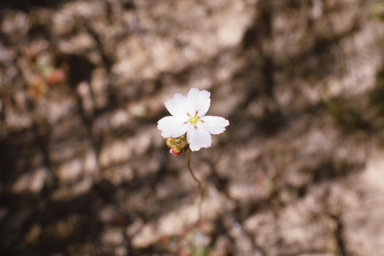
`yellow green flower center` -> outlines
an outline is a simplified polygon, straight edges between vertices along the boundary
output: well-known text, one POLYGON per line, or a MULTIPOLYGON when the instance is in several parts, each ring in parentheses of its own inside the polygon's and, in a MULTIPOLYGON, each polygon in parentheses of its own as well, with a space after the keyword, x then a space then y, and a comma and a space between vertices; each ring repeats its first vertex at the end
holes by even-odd
POLYGON ((200 120, 198 116, 197 117, 197 113, 195 116, 191 116, 189 122, 193 124, 193 125, 197 125, 195 124, 200 120))

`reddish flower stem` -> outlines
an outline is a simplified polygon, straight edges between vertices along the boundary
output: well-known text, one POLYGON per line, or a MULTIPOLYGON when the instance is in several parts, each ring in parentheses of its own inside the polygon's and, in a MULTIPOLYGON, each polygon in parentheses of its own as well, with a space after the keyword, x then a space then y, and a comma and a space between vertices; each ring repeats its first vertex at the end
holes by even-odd
POLYGON ((202 204, 205 193, 205 191, 200 180, 196 177, 191 167, 191 155, 192 151, 190 150, 189 149, 188 156, 188 168, 193 178, 198 184, 199 189, 200 193, 200 199, 198 208, 199 212, 198 222, 200 222, 202 215, 202 204))

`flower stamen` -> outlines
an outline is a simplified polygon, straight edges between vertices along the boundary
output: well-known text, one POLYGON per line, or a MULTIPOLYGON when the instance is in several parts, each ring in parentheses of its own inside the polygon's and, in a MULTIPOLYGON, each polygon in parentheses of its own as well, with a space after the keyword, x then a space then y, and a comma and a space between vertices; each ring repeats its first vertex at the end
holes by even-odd
POLYGON ((196 115, 191 117, 190 118, 189 122, 196 126, 196 123, 201 119, 196 115))

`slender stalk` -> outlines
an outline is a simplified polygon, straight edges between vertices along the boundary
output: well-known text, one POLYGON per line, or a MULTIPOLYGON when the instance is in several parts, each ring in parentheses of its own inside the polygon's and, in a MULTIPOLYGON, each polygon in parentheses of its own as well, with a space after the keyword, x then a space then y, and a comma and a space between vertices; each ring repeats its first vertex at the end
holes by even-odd
POLYGON ((198 223, 199 222, 200 222, 202 215, 202 204, 205 192, 205 191, 200 180, 196 177, 191 167, 191 155, 192 151, 190 150, 189 149, 188 156, 188 168, 193 178, 198 184, 199 189, 200 193, 200 199, 198 207, 199 213, 198 223))

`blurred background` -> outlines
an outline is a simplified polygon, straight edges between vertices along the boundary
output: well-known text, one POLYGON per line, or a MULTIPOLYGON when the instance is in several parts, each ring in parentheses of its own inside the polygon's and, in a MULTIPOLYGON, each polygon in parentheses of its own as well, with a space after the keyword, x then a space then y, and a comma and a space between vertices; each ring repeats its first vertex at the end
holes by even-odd
POLYGON ((136 256, 154 255, 209 256, 348 256, 384 256, 384 1, 357 0, 113 0, 1 0, 0 9, 0 255, 57 256, 97 255, 136 256), (213 137, 212 147, 192 153, 192 167, 208 191, 202 203, 203 217, 198 223, 199 191, 187 168, 187 154, 177 157, 171 155, 156 126, 159 119, 169 114, 163 103, 177 92, 185 94, 193 87, 210 91, 212 102, 208 114, 222 116, 231 122, 225 133, 213 137))

